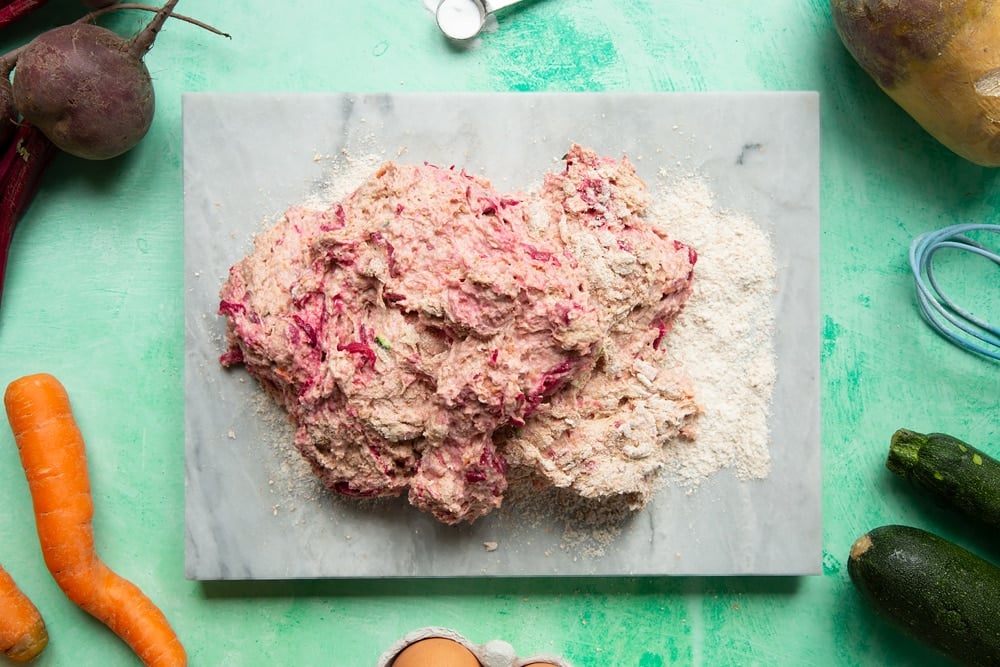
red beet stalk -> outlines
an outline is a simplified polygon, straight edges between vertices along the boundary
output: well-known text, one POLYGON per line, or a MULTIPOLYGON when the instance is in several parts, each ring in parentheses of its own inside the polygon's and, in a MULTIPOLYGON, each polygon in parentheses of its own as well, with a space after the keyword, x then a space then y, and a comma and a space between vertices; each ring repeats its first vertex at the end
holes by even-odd
POLYGON ((13 0, 9 2, 1 3, 5 6, 0 7, 0 28, 4 27, 26 16, 43 5, 46 4, 47 0, 13 0))
POLYGON ((0 159, 0 299, 2 294, 8 254, 15 227, 33 199, 46 168, 58 152, 58 148, 37 128, 27 123, 22 123, 0 159))

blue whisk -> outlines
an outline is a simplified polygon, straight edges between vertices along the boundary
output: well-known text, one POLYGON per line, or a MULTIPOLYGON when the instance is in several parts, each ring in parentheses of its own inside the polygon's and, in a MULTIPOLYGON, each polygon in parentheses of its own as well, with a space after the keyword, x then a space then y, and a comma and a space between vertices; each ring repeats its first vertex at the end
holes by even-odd
MULTIPOLYGON (((932 261, 935 251, 944 248, 952 248, 973 253, 995 263, 1000 268, 1000 255, 965 235, 970 231, 985 231, 1000 235, 1000 225, 971 223, 955 225, 920 235, 911 244, 909 258, 916 285, 918 303, 923 316, 930 326, 947 339, 962 348, 1000 361, 1000 328, 974 315, 958 305, 943 292, 934 275, 932 261)), ((992 287, 1000 290, 1000 278, 992 287)))

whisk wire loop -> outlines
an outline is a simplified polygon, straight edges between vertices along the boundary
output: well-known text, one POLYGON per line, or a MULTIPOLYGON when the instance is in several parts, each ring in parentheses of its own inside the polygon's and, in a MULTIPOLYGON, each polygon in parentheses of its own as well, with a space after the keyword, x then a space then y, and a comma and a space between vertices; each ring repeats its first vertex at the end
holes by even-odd
MULTIPOLYGON (((909 259, 916 286, 918 305, 925 320, 938 333, 951 342, 962 348, 1000 361, 1000 327, 989 322, 959 305, 945 293, 935 274, 932 260, 937 251, 946 248, 968 252, 982 257, 1000 266, 1000 254, 968 236, 968 232, 984 232, 1000 234, 1000 225, 980 223, 965 223, 922 234, 913 241, 910 248, 909 259)), ((1000 290, 1000 279, 993 286, 1000 290)))

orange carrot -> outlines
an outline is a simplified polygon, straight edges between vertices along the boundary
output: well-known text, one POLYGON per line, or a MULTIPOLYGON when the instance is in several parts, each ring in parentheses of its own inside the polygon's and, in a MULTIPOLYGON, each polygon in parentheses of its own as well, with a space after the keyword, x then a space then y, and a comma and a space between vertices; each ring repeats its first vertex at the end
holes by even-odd
POLYGON ((48 643, 48 636, 45 624, 37 608, 25 594, 18 587, 13 578, 0 566, 0 650, 9 658, 16 662, 27 662, 41 653, 48 643))
POLYGON ((185 651, 163 614, 137 586, 113 572, 96 554, 92 526, 93 509, 84 442, 71 410, 69 398, 62 384, 50 374, 37 374, 20 378, 10 383, 4 397, 5 407, 29 485, 43 558, 54 579, 70 600, 106 625, 128 645, 146 665, 167 666, 187 665, 185 651))

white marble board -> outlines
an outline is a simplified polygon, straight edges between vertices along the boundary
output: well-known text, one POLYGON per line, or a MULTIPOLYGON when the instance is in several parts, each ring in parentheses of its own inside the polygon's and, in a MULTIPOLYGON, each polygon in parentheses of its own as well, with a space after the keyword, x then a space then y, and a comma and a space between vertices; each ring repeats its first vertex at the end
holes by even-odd
POLYGON ((184 97, 186 545, 186 576, 201 580, 317 578, 611 575, 795 575, 819 573, 821 562, 819 339, 819 99, 813 91, 754 93, 580 93, 338 94, 191 93, 184 97), (613 156, 630 155, 642 177, 653 182, 663 168, 700 174, 711 185, 720 205, 748 214, 772 236, 778 267, 776 351, 778 376, 770 421, 772 466, 766 480, 742 481, 725 469, 692 493, 669 486, 610 543, 585 554, 567 548, 559 526, 516 522, 502 511, 468 526, 446 527, 400 502, 362 506, 320 492, 281 443, 288 429, 242 369, 225 371, 216 362, 223 348, 217 293, 229 267, 249 250, 252 236, 288 206, 311 198, 330 185, 346 155, 454 164, 487 175, 502 189, 528 188, 553 165, 573 141, 613 156))

